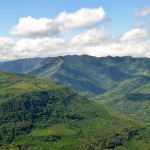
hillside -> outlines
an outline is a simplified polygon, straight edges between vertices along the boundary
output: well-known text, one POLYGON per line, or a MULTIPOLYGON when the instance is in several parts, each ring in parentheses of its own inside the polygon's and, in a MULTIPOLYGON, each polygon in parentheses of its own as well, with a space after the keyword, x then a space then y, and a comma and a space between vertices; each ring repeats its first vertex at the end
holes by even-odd
POLYGON ((85 98, 80 96, 71 90, 53 81, 44 80, 32 78, 24 75, 12 74, 0 72, 0 143, 0 149, 30 149, 34 150, 41 149, 63 149, 67 150, 76 149, 117 149, 136 149, 138 148, 148 150, 150 147, 150 141, 149 137, 150 131, 150 127, 145 124, 137 123, 129 119, 117 115, 110 112, 96 102, 90 101, 85 98))
POLYGON ((5 71, 15 73, 19 73, 24 74, 31 70, 36 66, 45 60, 45 58, 30 58, 28 59, 21 59, 12 61, 4 62, 0 62, 0 69, 1 71, 5 71))
POLYGON ((150 85, 150 58, 133 58, 128 56, 126 57, 111 57, 111 56, 100 58, 84 55, 80 56, 76 55, 72 55, 74 56, 69 56, 49 58, 40 58, 26 59, 7 62, 0 63, 0 70, 24 74, 24 73, 41 78, 50 80, 52 79, 57 81, 65 85, 70 87, 76 91, 90 98, 95 99, 106 106, 125 115, 146 121, 150 122, 150 113, 149 115, 150 101, 149 93, 150 85))
POLYGON ((118 83, 123 81, 127 79, 133 78, 136 76, 150 76, 150 59, 146 58, 119 57, 111 57, 111 56, 100 58, 84 55, 80 56, 76 55, 71 56, 58 57, 50 58, 45 58, 27 59, 15 61, 0 63, 0 70, 23 74, 26 73, 42 78, 48 78, 56 80, 63 84, 69 86, 79 92, 86 95, 96 95, 101 94, 115 87, 118 83))
POLYGON ((93 99, 95 99, 106 106, 114 110, 114 111, 118 111, 128 116, 133 117, 139 120, 143 120, 147 122, 150 122, 150 81, 150 77, 143 76, 139 76, 132 79, 125 80, 125 81, 120 83, 112 89, 103 94, 96 96, 97 97, 93 99))

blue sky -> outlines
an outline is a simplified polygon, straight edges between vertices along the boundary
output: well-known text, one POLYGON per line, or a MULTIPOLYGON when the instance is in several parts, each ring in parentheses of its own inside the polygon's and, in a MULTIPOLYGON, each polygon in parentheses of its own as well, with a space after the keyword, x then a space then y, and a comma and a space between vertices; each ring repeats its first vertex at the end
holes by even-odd
MULTIPOLYGON (((65 40, 62 38, 73 38, 73 39, 66 39, 70 41, 74 40, 75 35, 75 39, 79 38, 79 36, 84 39, 86 38, 82 36, 86 36, 90 34, 94 34, 93 32, 98 30, 98 33, 104 32, 108 35, 103 37, 98 36, 99 40, 101 39, 107 39, 107 42, 111 39, 114 41, 113 45, 108 47, 112 49, 118 39, 114 38, 119 36, 120 43, 124 36, 125 38, 130 35, 133 43, 133 37, 135 43, 135 34, 142 37, 142 40, 140 37, 140 42, 143 42, 143 36, 145 41, 149 41, 149 37, 147 35, 149 32, 146 27, 150 25, 150 18, 149 14, 150 0, 127 0, 123 1, 119 0, 62 0, 44 0, 40 1, 34 0, 28 0, 24 1, 16 0, 2 0, 0 6, 0 30, 1 44, 0 48, 6 51, 2 46, 8 43, 1 43, 4 41, 6 42, 6 39, 3 40, 2 38, 10 38, 8 40, 12 42, 9 46, 10 50, 11 45, 16 45, 20 44, 24 40, 30 40, 25 43, 31 43, 41 39, 47 38, 47 40, 54 41, 53 46, 55 42, 56 42, 56 47, 53 49, 50 45, 51 51, 55 51, 55 49, 58 45, 61 40, 65 40), (42 37, 35 37, 36 33, 32 37, 30 33, 25 35, 24 30, 22 34, 20 31, 16 31, 19 27, 16 30, 11 28, 19 25, 19 18, 27 18, 31 16, 30 20, 36 19, 37 20, 43 18, 51 19, 55 20, 62 12, 66 11, 67 14, 73 14, 83 8, 93 9, 97 9, 101 7, 105 14, 100 20, 91 26, 86 27, 85 25, 81 27, 72 27, 72 25, 59 35, 47 37, 42 32, 42 37), (143 11, 147 11, 146 15, 140 16, 143 11), (131 31, 133 33, 128 33, 131 31)), ((109 53, 107 49, 103 52, 103 55, 98 54, 97 50, 99 47, 94 46, 86 47, 85 43, 76 47, 77 48, 85 49, 83 53, 86 53, 91 55, 102 56, 108 55, 109 53), (93 52, 95 47, 96 52, 91 53, 93 52)), ((29 49, 25 48, 23 51, 27 50, 24 52, 24 56, 18 54, 22 50, 18 48, 17 54, 12 50, 14 56, 7 58, 4 54, 0 54, 0 60, 10 59, 14 59, 28 57, 33 57, 41 55, 34 51, 34 55, 30 56, 27 52, 29 49)), ((140 57, 144 57, 149 52, 142 50, 146 54, 142 54, 142 52, 137 55, 134 53, 118 53, 119 56, 130 55, 140 57)), ((67 53, 65 51, 61 52, 56 52, 56 55, 49 51, 49 55, 53 56, 78 53, 74 51, 67 53)), ((98 43, 101 49, 105 49, 104 45, 106 45, 106 43, 102 43, 101 45, 98 43)), ((123 47, 126 47, 124 42, 124 46, 122 45, 120 49, 123 51, 123 47)), ((110 52, 110 55, 113 55, 117 52, 110 52)), ((32 47, 24 43, 22 43, 28 47, 32 47)), ((68 41, 62 41, 63 42, 68 44, 68 41)), ((127 48, 130 47, 128 44, 127 48)), ((71 48, 67 46, 68 49, 71 48)))
POLYGON ((96 8, 100 6, 102 6, 106 12, 107 17, 111 19, 111 22, 107 23, 106 25, 110 27, 111 32, 118 34, 118 33, 122 33, 130 29, 134 24, 135 20, 132 15, 133 15, 133 12, 137 10, 145 7, 150 6, 150 1, 148 0, 127 0, 123 1, 119 0, 71 0, 44 0, 40 1, 34 0, 28 0, 24 1, 16 0, 9 1, 11 0, 3 0, 1 1, 0 10, 0 19, 1 21, 0 36, 4 36, 9 34, 8 33, 10 29, 13 25, 17 24, 19 18, 24 17, 31 16, 37 18, 44 17, 53 18, 57 16, 60 12, 64 11, 73 12, 83 7, 88 8, 96 8))

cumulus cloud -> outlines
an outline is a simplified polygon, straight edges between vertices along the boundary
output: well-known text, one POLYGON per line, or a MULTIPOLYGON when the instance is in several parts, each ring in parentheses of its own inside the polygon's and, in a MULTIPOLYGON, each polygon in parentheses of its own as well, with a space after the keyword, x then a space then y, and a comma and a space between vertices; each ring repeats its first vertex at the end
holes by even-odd
POLYGON ((143 57, 150 57, 150 53, 149 48, 150 44, 148 39, 149 39, 148 33, 146 30, 142 29, 133 29, 127 32, 122 35, 118 36, 111 35, 108 30, 104 28, 100 29, 96 29, 96 28, 76 36, 71 39, 71 46, 80 45, 81 49, 84 50, 85 53, 90 55, 99 57, 111 55, 112 56, 124 56, 143 57), (141 40, 144 39, 146 40, 141 40))
POLYGON ((54 48, 57 48, 57 45, 60 45, 61 41, 53 39, 46 38, 42 39, 23 39, 18 41, 14 41, 11 39, 0 38, 0 61, 12 60, 17 59, 23 58, 38 57, 42 56, 45 57, 53 54, 54 56, 55 50, 54 48), (48 50, 48 54, 47 52, 48 50))
POLYGON ((145 8, 138 10, 134 13, 134 17, 142 17, 146 16, 150 14, 150 7, 146 7, 148 8, 145 8))
POLYGON ((146 29, 139 28, 135 28, 137 29, 133 29, 123 34, 123 36, 121 38, 122 43, 124 41, 139 40, 145 39, 149 37, 149 35, 148 31, 144 30, 146 29))
POLYGON ((19 52, 17 57, 19 58, 22 57, 20 58, 27 57, 42 57, 57 56, 64 53, 63 48, 64 41, 60 39, 52 38, 38 38, 36 39, 24 39, 17 42, 16 41, 16 45, 15 49, 19 52))
POLYGON ((149 39, 150 40, 148 32, 144 29, 140 28, 133 29, 119 36, 115 36, 111 34, 110 33, 108 29, 104 28, 94 28, 86 31, 85 32, 68 39, 62 39, 54 37, 40 37, 33 39, 21 39, 17 41, 15 41, 10 38, 0 38, 0 61, 1 61, 24 58, 35 57, 46 57, 70 55, 76 54, 80 55, 82 54, 86 54, 99 57, 110 55, 115 56, 125 56, 130 55, 136 57, 150 57, 150 53, 149 49, 150 45, 149 39))
POLYGON ((55 27, 54 24, 54 23, 53 19, 43 18, 37 19, 33 18, 30 16, 26 18, 20 18, 19 21, 18 25, 15 26, 11 29, 10 34, 19 36, 30 37, 41 37, 55 35, 60 32, 61 32, 60 28, 59 27, 55 27))
MULTIPOLYGON (((18 24, 11 28, 10 34, 25 37, 16 41, 10 38, 4 37, 0 37, 0 61, 12 60, 16 59, 34 57, 46 57, 70 55, 76 54, 80 55, 82 54, 86 54, 99 57, 110 55, 115 56, 125 56, 130 55, 136 57, 150 57, 150 53, 149 49, 150 45, 150 32, 148 28, 144 28, 141 24, 137 24, 136 27, 121 35, 116 36, 111 34, 107 28, 98 26, 105 18, 105 12, 102 7, 92 9, 82 8, 72 13, 65 12, 61 12, 59 15, 52 19, 50 18, 43 18, 37 19, 30 16, 26 18, 20 18, 18 24), (73 30, 77 30, 79 29, 83 29, 84 32, 74 36, 67 39, 61 39, 60 37, 55 35, 63 35, 68 32, 73 30)), ((150 8, 146 8, 140 10, 135 13, 135 16, 140 16, 142 17, 150 14, 150 8)))
POLYGON ((1 51, 9 49, 13 47, 14 45, 14 43, 12 39, 7 37, 0 37, 0 49, 1 51))
POLYGON ((16 59, 12 56, 10 55, 13 54, 13 49, 15 45, 15 42, 10 38, 4 37, 0 37, 0 60, 3 60, 1 61, 11 59, 16 59))
POLYGON ((75 29, 84 28, 88 28, 98 24, 99 23, 105 18, 105 12, 102 7, 97 8, 93 9, 87 8, 82 8, 73 13, 63 12, 62 12, 55 18, 54 19, 44 18, 37 19, 30 16, 26 18, 21 18, 19 19, 19 23, 13 27, 12 28, 10 32, 10 34, 19 36, 28 37, 46 37, 61 34, 63 34, 71 30, 75 29))
POLYGON ((68 41, 73 45, 93 45, 103 43, 108 42, 109 37, 110 35, 108 29, 104 28, 98 29, 100 28, 95 28, 91 29, 86 32, 75 36, 68 41))
POLYGON ((85 28, 90 27, 99 23, 103 20, 105 16, 105 12, 102 7, 100 7, 96 9, 83 8, 73 13, 71 13, 63 12, 58 15, 55 20, 56 24, 59 24, 63 26, 61 27, 65 29, 65 30, 77 28, 85 28))

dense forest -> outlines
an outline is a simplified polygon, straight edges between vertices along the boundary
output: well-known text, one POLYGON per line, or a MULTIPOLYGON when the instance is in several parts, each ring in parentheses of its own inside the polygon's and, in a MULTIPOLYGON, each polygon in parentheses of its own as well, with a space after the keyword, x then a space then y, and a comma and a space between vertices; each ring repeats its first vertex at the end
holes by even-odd
POLYGON ((88 150, 95 149, 136 149, 138 148, 148 150, 150 146, 150 141, 149 137, 150 131, 150 127, 148 124, 141 122, 140 123, 131 119, 113 113, 98 103, 79 95, 72 90, 53 81, 33 78, 23 75, 13 74, 1 72, 0 77, 0 147, 5 150, 12 149, 31 149, 35 150, 40 149, 67 149, 65 150, 78 149, 88 150))

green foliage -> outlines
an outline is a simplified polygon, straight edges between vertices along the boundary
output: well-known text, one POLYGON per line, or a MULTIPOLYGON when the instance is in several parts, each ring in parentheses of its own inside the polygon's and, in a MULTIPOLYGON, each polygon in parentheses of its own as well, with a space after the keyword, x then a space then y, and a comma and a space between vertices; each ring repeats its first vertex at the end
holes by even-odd
POLYGON ((85 55, 81 56, 69 56, 53 58, 43 58, 27 59, 0 63, 0 69, 11 72, 20 73, 27 73, 38 77, 40 79, 31 78, 25 75, 12 74, 0 72, 0 149, 59 149, 57 150, 63 149, 67 150, 76 149, 85 149, 89 150, 96 149, 115 149, 119 150, 128 149, 134 150, 141 149, 149 150, 150 144, 150 129, 149 125, 150 119, 150 114, 149 110, 150 106, 150 69, 149 71, 150 61, 148 58, 116 57, 110 57, 98 58, 85 55), (56 80, 65 85, 69 86, 79 92, 89 97, 97 96, 95 99, 100 103, 104 104, 110 110, 107 110, 97 103, 88 100, 78 95, 71 90, 55 82, 50 80, 50 78, 56 80), (137 119, 138 120, 134 121, 112 114, 111 109, 117 113, 137 119), (43 80, 40 78, 47 78, 47 80, 43 80), (146 123, 142 123, 143 119, 146 123))
MULTIPOLYGON (((134 79, 139 76, 143 76, 147 77, 150 76, 150 72, 149 68, 150 64, 150 60, 147 58, 143 58, 121 57, 111 57, 111 56, 100 58, 84 55, 80 56, 75 55, 69 56, 50 58, 37 58, 25 59, 7 62, 0 63, 0 70, 18 73, 26 73, 42 78, 51 78, 56 80, 70 87, 83 94, 90 96, 101 94, 115 87, 118 83, 123 82, 127 80, 134 79)), ((144 84, 140 82, 141 85, 144 84)))
POLYGON ((150 143, 149 135, 150 133, 150 127, 140 123, 137 123, 132 120, 113 114, 97 103, 98 102, 91 101, 77 94, 68 88, 51 81, 42 80, 19 75, 0 72, 0 87, 1 85, 0 94, 0 149, 9 150, 30 149, 34 150, 41 149, 47 150, 51 149, 58 150, 62 149, 69 150, 81 149, 85 150, 94 150, 122 148, 126 147, 130 149, 134 147, 136 142, 140 142, 144 149, 148 150, 150 143))
POLYGON ((102 103, 106 106, 114 110, 114 111, 118 111, 118 112, 134 118, 140 120, 138 119, 148 122, 150 122, 150 114, 149 110, 150 106, 150 92, 149 94, 150 86, 150 81, 149 77, 141 76, 142 77, 137 77, 126 80, 122 82, 119 82, 115 87, 108 91, 103 94, 97 96, 95 99, 102 103))
POLYGON ((0 70, 6 71, 14 73, 26 73, 31 70, 36 66, 38 65, 45 60, 47 59, 42 58, 44 59, 40 58, 30 58, 28 59, 21 59, 13 61, 5 62, 0 62, 0 70))

